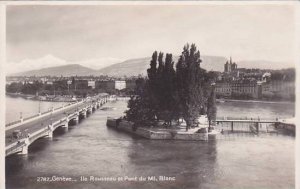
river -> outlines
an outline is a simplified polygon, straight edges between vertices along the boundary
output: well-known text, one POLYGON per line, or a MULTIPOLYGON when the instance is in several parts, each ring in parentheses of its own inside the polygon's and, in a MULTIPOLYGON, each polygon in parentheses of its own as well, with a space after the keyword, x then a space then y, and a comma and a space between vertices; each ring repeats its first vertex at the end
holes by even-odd
MULTIPOLYGON (((126 101, 119 101, 106 104, 107 107, 115 107, 115 109, 99 110, 76 126, 71 126, 68 131, 61 129, 55 131, 53 139, 45 138, 38 140, 29 147, 29 154, 24 156, 14 155, 6 158, 6 183, 7 189, 23 188, 27 189, 86 188, 92 189, 105 188, 119 189, 124 188, 136 189, 145 188, 149 189, 170 188, 204 189, 227 188, 250 188, 265 189, 294 188, 295 176, 295 160, 294 156, 295 138, 290 136, 280 135, 263 135, 258 137, 250 136, 205 141, 201 142, 183 141, 153 141, 131 136, 125 133, 115 131, 106 127, 106 117, 111 116, 120 116, 126 108, 126 101), (160 176, 175 177, 174 181, 121 181, 117 182, 107 181, 80 181, 80 176, 89 177, 136 177, 160 176), (71 177, 75 182, 37 182, 40 176, 50 177, 55 176, 71 177)), ((218 105, 218 116, 236 116, 282 118, 292 117, 294 113, 294 105, 289 103, 279 104, 270 104, 239 102, 226 102, 218 105)), ((7 101, 7 110, 14 105, 14 101, 7 101)))
POLYGON ((6 96, 6 123, 9 123, 20 119, 21 114, 23 118, 24 118, 32 116, 39 113, 39 109, 41 112, 45 112, 52 108, 57 108, 62 106, 68 103, 64 102, 50 102, 46 101, 26 100, 21 97, 14 97, 6 96))

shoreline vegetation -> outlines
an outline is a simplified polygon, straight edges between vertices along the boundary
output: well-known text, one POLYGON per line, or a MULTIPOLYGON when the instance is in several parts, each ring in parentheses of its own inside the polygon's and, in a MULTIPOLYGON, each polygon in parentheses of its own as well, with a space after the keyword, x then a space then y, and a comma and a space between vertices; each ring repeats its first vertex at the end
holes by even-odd
MULTIPOLYGON (((264 99, 260 100, 255 100, 247 99, 243 100, 241 99, 225 98, 227 99, 221 98, 217 98, 216 101, 217 103, 234 102, 238 102, 253 103, 257 103, 276 104, 292 104, 296 102, 292 101, 288 101, 284 100, 273 101, 264 99)), ((69 99, 69 101, 64 101, 64 99, 57 99, 59 100, 53 99, 38 99, 41 97, 45 97, 43 96, 39 96, 27 94, 17 93, 10 93, 6 92, 6 96, 15 97, 19 97, 23 98, 27 100, 43 101, 50 102, 70 102, 75 101, 77 100, 73 100, 68 97, 69 99)), ((122 96, 118 96, 117 94, 117 97, 124 97, 122 96)), ((58 97, 60 97, 59 95, 58 97)))
POLYGON ((260 100, 252 100, 248 99, 250 100, 233 99, 216 99, 217 104, 218 103, 231 102, 238 102, 253 103, 259 103, 274 104, 293 104, 296 102, 292 101, 286 101, 280 100, 276 101, 262 100, 264 99, 260 100))
MULTIPOLYGON (((253 103, 257 103, 276 104, 293 104, 296 102, 292 101, 282 100, 275 101, 265 100, 266 99, 258 100, 253 100, 249 99, 245 100, 229 98, 223 99, 225 98, 217 98, 216 101, 217 103, 234 102, 238 102, 253 103)), ((23 98, 27 100, 43 101, 48 102, 70 102, 75 101, 77 100, 73 100, 68 97, 68 100, 64 100, 67 98, 61 99, 39 99, 39 98, 44 96, 39 96, 27 94, 17 93, 11 93, 5 92, 6 96, 15 97, 19 97, 23 98)), ((117 94, 117 97, 125 97, 123 96, 118 96, 117 94)), ((60 97, 59 95, 58 97, 60 97)))

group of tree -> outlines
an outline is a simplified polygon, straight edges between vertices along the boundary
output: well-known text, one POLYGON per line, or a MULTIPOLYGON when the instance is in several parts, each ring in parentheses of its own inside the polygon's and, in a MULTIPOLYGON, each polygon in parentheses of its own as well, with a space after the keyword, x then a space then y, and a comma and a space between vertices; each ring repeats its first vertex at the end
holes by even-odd
POLYGON ((135 126, 154 126, 160 121, 164 121, 164 125, 171 126, 173 121, 179 121, 180 119, 184 119, 186 123, 186 131, 197 124, 197 118, 201 115, 207 114, 210 123, 215 118, 216 112, 214 84, 215 74, 212 72, 208 72, 200 67, 201 62, 200 53, 195 44, 190 45, 186 44, 183 49, 181 56, 179 57, 178 62, 174 65, 172 54, 166 54, 165 59, 163 53, 154 52, 150 64, 150 68, 147 70, 148 78, 141 78, 136 81, 135 95, 133 95, 128 103, 128 109, 126 112, 126 119, 133 122, 135 126))
POLYGON ((278 81, 293 81, 294 83, 296 76, 296 72, 295 68, 289 68, 287 69, 275 70, 271 72, 271 80, 278 81))
POLYGON ((30 94, 32 95, 37 94, 35 93, 43 88, 43 84, 37 81, 30 83, 24 82, 26 83, 18 82, 14 82, 10 84, 6 85, 6 92, 11 93, 17 93, 30 94))

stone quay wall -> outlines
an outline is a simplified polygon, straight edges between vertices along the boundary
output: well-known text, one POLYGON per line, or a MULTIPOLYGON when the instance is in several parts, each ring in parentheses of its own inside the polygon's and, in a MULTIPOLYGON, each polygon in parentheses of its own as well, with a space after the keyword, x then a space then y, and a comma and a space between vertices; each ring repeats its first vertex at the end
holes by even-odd
POLYGON ((176 130, 172 130, 156 131, 150 129, 152 128, 145 128, 137 127, 135 130, 133 127, 133 123, 125 120, 112 118, 108 118, 107 121, 107 126, 115 129, 118 130, 137 135, 148 139, 157 140, 194 140, 199 141, 208 140, 208 134, 206 133, 197 133, 177 132, 176 130))

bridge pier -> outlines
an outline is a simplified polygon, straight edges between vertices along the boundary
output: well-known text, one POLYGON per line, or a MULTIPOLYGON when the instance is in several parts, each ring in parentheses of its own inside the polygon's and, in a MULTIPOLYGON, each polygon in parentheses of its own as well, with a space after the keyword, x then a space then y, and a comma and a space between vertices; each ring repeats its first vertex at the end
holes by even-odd
POLYGON ((90 114, 92 113, 92 107, 88 107, 87 109, 87 113, 90 114))
POLYGON ((21 154, 24 155, 28 154, 29 138, 26 138, 24 142, 25 144, 22 148, 21 154))
POLYGON ((65 124, 63 125, 63 129, 64 128, 68 129, 69 125, 68 122, 69 124, 69 119, 70 118, 66 117, 65 124))
POLYGON ((53 131, 54 129, 52 124, 50 125, 48 125, 48 136, 49 138, 53 138, 53 131))
POLYGON ((82 114, 84 119, 85 118, 87 117, 87 110, 83 110, 81 114, 82 114))
POLYGON ((74 120, 74 124, 77 125, 79 122, 79 115, 77 116, 72 120, 74 120))

